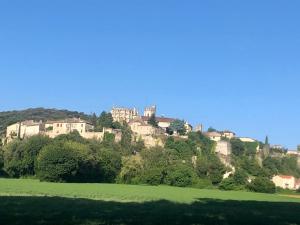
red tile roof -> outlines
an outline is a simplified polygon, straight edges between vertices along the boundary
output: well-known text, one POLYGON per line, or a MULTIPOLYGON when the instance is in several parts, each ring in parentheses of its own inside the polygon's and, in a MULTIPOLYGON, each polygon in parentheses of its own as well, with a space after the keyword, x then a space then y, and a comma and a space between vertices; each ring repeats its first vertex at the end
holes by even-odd
MULTIPOLYGON (((159 122, 165 122, 170 123, 176 120, 177 119, 172 118, 162 117, 155 117, 156 121, 159 122)), ((142 117, 143 122, 144 121, 148 121, 149 119, 149 117, 143 116, 142 117)))
POLYGON ((293 179, 294 177, 293 176, 285 175, 280 175, 278 176, 284 179, 293 179))

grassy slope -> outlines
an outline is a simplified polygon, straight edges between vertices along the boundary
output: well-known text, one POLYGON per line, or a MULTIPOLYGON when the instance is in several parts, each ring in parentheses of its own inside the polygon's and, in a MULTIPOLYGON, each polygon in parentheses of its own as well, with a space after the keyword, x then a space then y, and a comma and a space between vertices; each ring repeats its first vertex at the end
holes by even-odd
POLYGON ((180 188, 164 186, 157 187, 110 184, 68 184, 46 183, 28 179, 0 179, 0 224, 24 224, 24 220, 28 224, 137 224, 201 224, 205 225, 220 224, 242 224, 249 225, 268 224, 277 225, 300 224, 300 199, 284 197, 277 195, 261 194, 245 192, 224 192, 217 190, 204 190, 188 188, 180 188))
POLYGON ((157 200, 166 200, 185 203, 190 203, 200 198, 207 198, 225 200, 250 200, 259 201, 282 202, 300 202, 300 199, 292 198, 271 194, 265 194, 240 191, 229 191, 209 190, 189 188, 182 188, 166 186, 143 186, 133 185, 111 184, 81 184, 59 183, 55 183, 39 182, 38 180, 26 179, 0 179, 0 195, 33 196, 53 196, 77 198, 83 198, 100 200, 127 201, 137 202, 157 200))

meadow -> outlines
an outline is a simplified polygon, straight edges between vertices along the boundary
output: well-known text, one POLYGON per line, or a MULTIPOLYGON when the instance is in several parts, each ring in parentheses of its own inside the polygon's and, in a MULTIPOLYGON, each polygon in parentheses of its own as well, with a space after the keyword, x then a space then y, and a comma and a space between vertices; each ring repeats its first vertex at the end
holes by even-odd
POLYGON ((24 224, 24 220, 28 224, 204 224, 275 224, 300 224, 300 199, 276 194, 266 194, 237 191, 227 191, 172 187, 168 186, 150 186, 115 184, 89 184, 67 183, 49 183, 31 179, 4 179, 0 180, 0 224, 24 224))

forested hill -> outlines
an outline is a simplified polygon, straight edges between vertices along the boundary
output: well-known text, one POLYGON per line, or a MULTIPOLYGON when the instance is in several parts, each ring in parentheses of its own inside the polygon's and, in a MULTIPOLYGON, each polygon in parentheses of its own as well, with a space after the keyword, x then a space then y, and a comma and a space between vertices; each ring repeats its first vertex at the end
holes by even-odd
POLYGON ((8 125, 21 121, 28 120, 38 120, 36 121, 43 120, 43 121, 48 120, 61 119, 73 117, 79 117, 83 119, 89 120, 90 116, 81 112, 65 110, 52 109, 38 108, 31 108, 29 109, 0 112, 0 134, 3 133, 8 125))

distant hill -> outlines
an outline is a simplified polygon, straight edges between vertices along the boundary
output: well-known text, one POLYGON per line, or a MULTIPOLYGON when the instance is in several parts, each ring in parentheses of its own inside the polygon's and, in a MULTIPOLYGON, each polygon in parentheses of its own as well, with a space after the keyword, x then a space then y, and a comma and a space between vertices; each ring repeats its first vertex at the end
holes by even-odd
POLYGON ((90 120, 90 116, 84 113, 75 111, 63 110, 54 109, 36 108, 31 108, 29 109, 0 112, 0 135, 4 133, 6 129, 6 127, 14 123, 26 120, 38 120, 36 121, 43 120, 41 121, 52 120, 61 119, 74 117, 78 118, 79 117, 86 120, 90 120))

